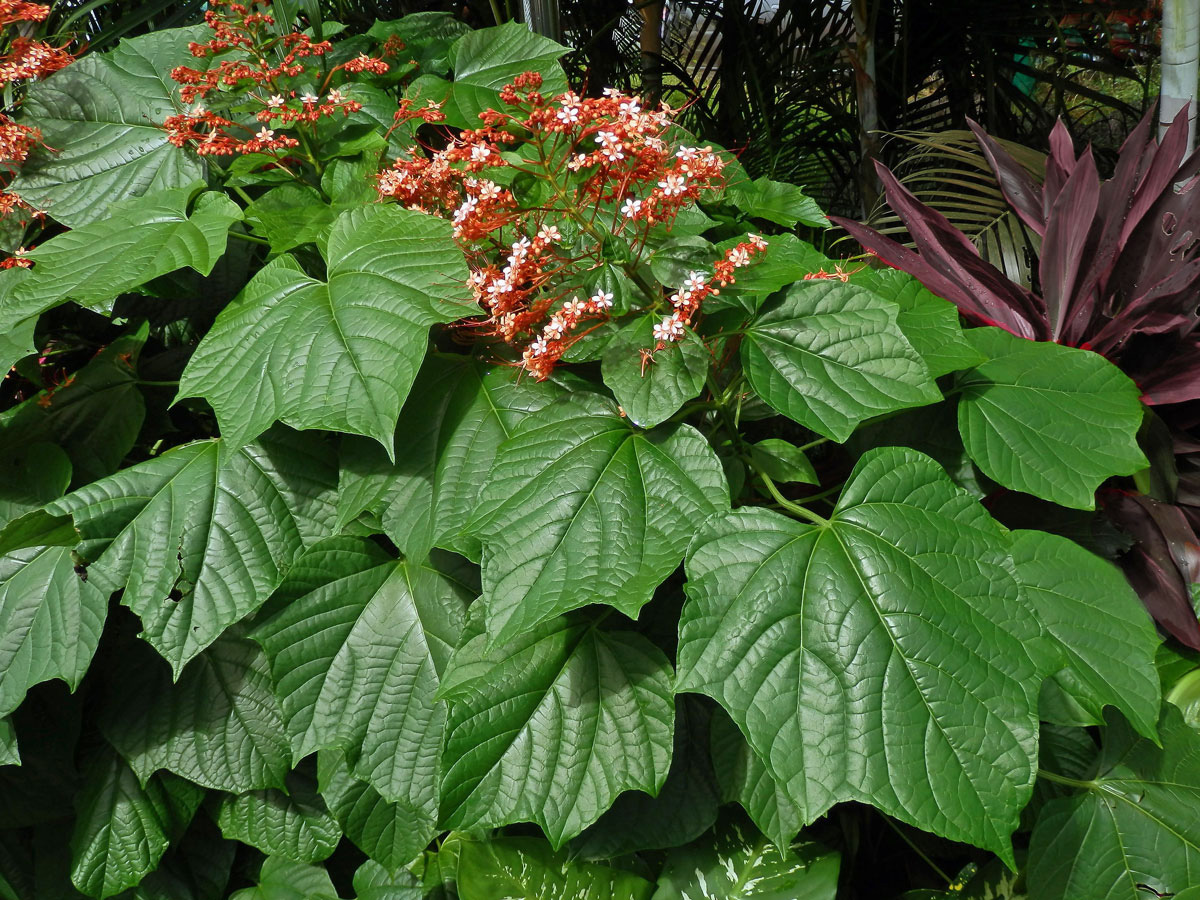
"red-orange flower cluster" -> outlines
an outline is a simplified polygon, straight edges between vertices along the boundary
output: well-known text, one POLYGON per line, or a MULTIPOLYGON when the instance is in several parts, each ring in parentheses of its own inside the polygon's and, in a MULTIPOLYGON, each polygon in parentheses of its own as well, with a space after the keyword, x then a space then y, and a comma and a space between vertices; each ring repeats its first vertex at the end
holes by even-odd
POLYGON ((39 129, 14 122, 7 116, 0 113, 0 164, 6 164, 19 165, 25 161, 30 150, 41 142, 41 133, 39 129))
MULTIPOLYGON (((674 146, 665 138, 675 115, 668 106, 645 111, 639 98, 610 90, 601 98, 582 98, 570 91, 548 100, 540 91, 543 79, 535 73, 523 73, 499 93, 508 109, 482 112, 483 127, 461 132, 442 149, 423 152, 415 147, 412 158, 397 161, 377 178, 379 196, 448 219, 471 267, 471 288, 487 317, 486 326, 506 342, 523 343, 522 366, 543 379, 574 340, 582 323, 597 324, 608 317, 613 304, 612 294, 584 289, 588 272, 610 261, 613 238, 630 248, 632 272, 654 225, 670 226, 681 210, 721 184, 724 161, 711 147, 674 146), (542 201, 520 205, 509 187, 515 177, 545 184, 542 201)), ((659 306, 665 298, 648 291, 639 305, 659 306)), ((718 278, 732 279, 733 263, 726 259, 718 278)), ((397 119, 417 117, 407 107, 397 114, 397 119)), ((747 261, 758 247, 740 251, 747 261)))
POLYGON ((12 41, 10 53, 0 61, 0 83, 9 83, 20 80, 41 78, 63 68, 75 60, 71 53, 60 47, 54 47, 45 42, 24 37, 19 37, 12 41))
POLYGON ((17 0, 0 0, 0 27, 22 21, 35 22, 43 22, 49 14, 50 10, 49 6, 17 0))
POLYGON ((169 143, 181 147, 191 142, 199 156, 225 156, 243 153, 266 153, 294 148, 300 145, 298 140, 285 134, 279 134, 265 126, 256 132, 209 111, 200 110, 192 114, 182 114, 169 117, 164 123, 169 143), (251 133, 250 137, 240 138, 233 133, 232 129, 241 129, 251 133))

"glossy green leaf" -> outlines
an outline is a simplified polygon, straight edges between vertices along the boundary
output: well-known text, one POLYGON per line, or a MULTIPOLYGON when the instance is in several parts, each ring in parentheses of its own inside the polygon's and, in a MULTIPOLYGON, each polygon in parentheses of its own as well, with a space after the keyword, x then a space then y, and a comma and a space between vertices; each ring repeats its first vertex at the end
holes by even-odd
POLYGON ((1108 477, 1133 474, 1148 464, 1136 441, 1143 414, 1138 387, 1110 362, 1090 351, 1018 338, 997 327, 968 330, 968 339, 989 361, 959 377, 962 394, 958 409, 959 427, 965 448, 984 473, 1002 485, 1072 508, 1093 509, 1095 488, 1108 477))
POLYGON ((406 868, 391 872, 374 860, 369 859, 356 870, 353 877, 355 900, 424 900, 426 894, 421 880, 406 868))
POLYGON ((307 276, 292 256, 281 256, 258 272, 239 297, 221 313, 189 362, 181 380, 179 397, 204 397, 213 405, 226 440, 238 445, 252 439, 277 419, 299 429, 318 428, 366 435, 379 441, 390 452, 398 415, 427 350, 429 326, 480 312, 466 290, 467 269, 460 250, 453 244, 448 221, 395 206, 372 205, 345 212, 334 223, 326 246, 327 281, 307 276))
POLYGON ((294 862, 281 857, 268 857, 263 863, 256 886, 237 891, 228 900, 337 900, 338 895, 326 870, 321 867, 294 862))
POLYGON ((29 688, 44 681, 60 677, 73 690, 78 686, 98 645, 107 613, 108 596, 76 574, 70 550, 64 547, 42 547, 18 551, 0 558, 0 717, 7 715, 19 706, 29 688))
MULTIPOLYGON (((0 368, 7 373, 19 360, 36 352, 34 344, 34 332, 37 322, 37 317, 33 316, 14 323, 4 330, 0 330, 0 368)), ((3 289, 0 287, 0 309, 3 304, 3 289)))
MULTIPOLYGON (((792 233, 769 236, 765 251, 755 256, 748 267, 737 270, 735 281, 710 298, 707 302, 717 306, 725 306, 733 303, 749 312, 756 310, 768 294, 802 280, 805 275, 822 271, 833 273, 839 261, 828 258, 811 244, 800 240, 792 233)), ((745 241, 746 235, 719 242, 706 267, 722 253, 745 241)))
POLYGON ((367 508, 380 514, 386 533, 408 557, 424 558, 435 544, 479 558, 479 542, 458 533, 474 512, 498 448, 524 418, 563 393, 554 383, 522 379, 512 367, 484 364, 466 357, 431 354, 425 361, 403 410, 396 431, 396 463, 392 464, 377 444, 353 437, 343 439, 339 496, 339 523, 345 524, 367 508))
POLYGON ((1140 733, 1153 739, 1160 706, 1160 684, 1153 660, 1160 641, 1151 618, 1119 569, 1064 538, 1039 531, 1014 531, 1011 551, 1020 583, 1044 626, 1060 647, 1067 665, 1047 682, 1043 690, 1041 717, 1049 720, 1046 707, 1047 691, 1066 694, 1084 715, 1082 721, 1063 721, 1058 724, 1089 725, 1104 724, 1103 709, 1106 704, 1118 708, 1140 733))
POLYGON ((741 182, 730 186, 727 190, 727 197, 735 203, 741 212, 752 217, 765 219, 788 228, 800 224, 816 228, 829 228, 829 222, 817 202, 807 195, 796 185, 773 181, 764 176, 750 182, 741 182))
POLYGON ((509 837, 480 841, 463 841, 461 845, 457 887, 460 900, 650 900, 654 885, 633 873, 601 865, 570 861, 566 853, 553 851, 543 840, 535 838, 509 837))
POLYGON ((936 296, 915 278, 898 270, 865 268, 851 276, 851 282, 869 289, 900 307, 897 324, 935 377, 980 364, 987 358, 968 342, 961 327, 957 308, 948 301, 936 296))
POLYGON ((176 672, 231 625, 262 605, 300 551, 332 527, 335 474, 331 451, 318 439, 277 428, 258 442, 236 450, 219 441, 201 441, 181 446, 81 489, 46 507, 52 515, 71 515, 83 539, 78 551, 88 563, 89 581, 108 593, 123 588, 122 602, 141 617, 146 639, 169 661, 176 672))
POLYGON ((372 859, 390 871, 395 871, 415 860, 429 843, 428 824, 406 806, 387 802, 365 782, 354 777, 342 754, 337 751, 321 751, 318 755, 320 792, 322 796, 342 827, 347 838, 372 859))
POLYGON ((657 350, 653 332, 654 325, 660 321, 659 316, 641 316, 622 327, 608 344, 602 358, 602 373, 604 381, 632 423, 643 428, 652 428, 671 416, 687 401, 697 396, 703 388, 708 371, 714 362, 708 349, 700 338, 689 328, 682 340, 657 350))
POLYGON ((499 451, 480 502, 480 515, 472 527, 484 544, 482 567, 489 636, 500 643, 568 610, 597 602, 610 605, 633 618, 679 562, 698 524, 728 505, 727 481, 715 455, 701 435, 688 425, 662 426, 646 433, 633 427, 600 398, 577 397, 553 405, 526 419, 499 451))
POLYGON ((865 453, 849 479, 828 525, 805 525, 766 510, 743 509, 711 523, 689 551, 687 594, 680 627, 679 689, 706 693, 724 705, 807 824, 841 800, 859 800, 923 829, 988 848, 1011 860, 1010 834, 1032 789, 1036 750, 1036 689, 1039 679, 1038 626, 1014 576, 1003 529, 929 458, 912 450, 889 448, 865 453))
POLYGON ((10 330, 26 319, 69 300, 98 310, 108 310, 117 296, 185 266, 207 275, 225 251, 229 226, 242 217, 238 206, 222 194, 203 191, 192 200, 198 184, 159 192, 111 209, 109 216, 55 236, 28 253, 35 264, 33 269, 13 269, 0 273, 0 331, 10 330))
POLYGON ((840 855, 814 843, 798 844, 781 851, 762 835, 734 821, 720 826, 707 838, 677 849, 668 856, 652 900, 834 900, 837 891, 840 855))
POLYGON ((144 325, 135 332, 116 339, 60 387, 31 398, 0 415, 0 453, 8 456, 30 443, 43 441, 57 444, 67 453, 76 483, 86 483, 107 476, 116 470, 134 445, 145 416, 145 405, 135 371, 138 355, 148 335, 148 327, 144 325))
POLYGON ((106 736, 128 762, 143 782, 159 769, 166 769, 207 788, 241 793, 284 785, 289 759, 284 723, 275 699, 265 657, 255 644, 232 637, 222 637, 189 664, 176 684, 171 682, 169 671, 161 666, 148 667, 138 658, 128 663, 114 689, 102 726, 106 736))
POLYGON ((34 151, 10 189, 73 229, 102 219, 112 204, 159 190, 185 186, 205 176, 205 165, 193 152, 172 146, 161 124, 168 116, 181 112, 176 85, 168 75, 178 65, 204 69, 206 63, 190 55, 188 42, 208 40, 212 32, 202 25, 188 28, 160 30, 124 41, 111 53, 87 55, 43 81, 31 84, 23 105, 23 122, 41 129, 45 148, 34 151))
POLYGON ((814 468, 801 449, 782 439, 770 438, 751 445, 749 451, 755 466, 773 480, 781 483, 794 482, 810 484, 818 484, 819 480, 814 468))
POLYGON ((486 633, 473 636, 452 657, 441 691, 450 704, 443 757, 442 816, 446 828, 471 828, 525 821, 537 822, 557 848, 595 821, 625 789, 657 794, 667 775, 671 755, 674 714, 670 664, 660 649, 633 632, 608 632, 561 617, 488 650, 486 633))
POLYGON ((767 769, 763 762, 750 747, 735 723, 724 712, 713 715, 710 740, 713 764, 721 786, 723 800, 740 804, 763 834, 770 838, 778 848, 789 846, 803 825, 803 813, 767 769))
POLYGON ((543 75, 542 93, 549 98, 568 89, 566 77, 557 60, 567 52, 566 47, 531 31, 522 23, 511 21, 502 25, 470 31, 454 42, 449 51, 449 58, 454 75, 449 113, 454 116, 455 124, 471 128, 481 127, 478 114, 487 109, 504 107, 499 98, 499 91, 519 74, 530 70, 543 75))
POLYGON ((157 866, 171 839, 179 835, 199 806, 204 794, 200 788, 170 774, 151 777, 144 787, 130 768, 115 752, 106 749, 85 773, 84 786, 76 802, 77 816, 71 840, 71 880, 79 890, 95 898, 109 897, 137 884, 157 866))
POLYGON ((10 717, 0 718, 0 766, 19 766, 21 762, 16 732, 10 717))
POLYGON ((1031 839, 1028 877, 1030 896, 1045 900, 1139 900, 1146 896, 1140 884, 1162 896, 1200 883, 1200 736, 1183 722, 1177 708, 1166 704, 1157 728, 1162 747, 1140 737, 1118 716, 1112 716, 1105 732, 1098 771, 1090 780, 1080 782, 1080 792, 1047 804, 1038 819, 1031 839))
POLYGON ((402 803, 411 813, 413 830, 420 829, 430 841, 436 831, 438 758, 445 721, 444 704, 434 700, 442 671, 463 630, 466 604, 474 593, 432 567, 388 558, 366 539, 340 538, 321 544, 303 559, 281 589, 287 603, 253 632, 267 652, 291 738, 294 760, 320 749, 343 749, 355 776, 367 782, 389 801, 402 803))
POLYGON ((316 243, 321 234, 334 222, 335 211, 322 197, 315 187, 294 183, 285 183, 267 191, 246 209, 246 218, 256 223, 260 230, 269 240, 272 252, 281 253, 305 243, 316 243))
POLYGON ((775 302, 749 326, 742 344, 742 360, 749 383, 769 405, 803 425, 838 442, 846 440, 859 422, 887 412, 937 402, 941 397, 927 367, 897 325, 898 307, 867 290, 835 280, 802 282, 789 289, 781 300, 775 302))
POLYGON ((286 791, 272 789, 224 796, 216 817, 224 837, 258 848, 269 856, 276 856, 296 862, 311 863, 325 859, 334 851, 342 835, 341 828, 316 790, 316 781, 300 772, 291 772, 286 779, 286 791))

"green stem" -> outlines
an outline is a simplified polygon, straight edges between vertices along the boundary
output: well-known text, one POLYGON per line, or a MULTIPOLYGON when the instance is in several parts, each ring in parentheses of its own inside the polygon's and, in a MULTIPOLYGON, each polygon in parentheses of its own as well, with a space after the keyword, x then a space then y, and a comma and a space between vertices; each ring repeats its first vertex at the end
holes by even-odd
POLYGON ((907 836, 899 826, 895 824, 888 815, 880 813, 883 819, 905 842, 941 879, 945 881, 947 885, 951 884, 953 881, 912 839, 907 836))
POLYGON ((819 526, 826 526, 830 524, 828 520, 814 512, 784 497, 770 477, 760 470, 755 469, 756 473, 765 485, 768 491, 779 505, 785 509, 819 526))
POLYGON ((270 246, 270 241, 266 239, 257 236, 231 230, 230 229, 229 236, 250 242, 266 246, 270 246))
POLYGON ((170 381, 137 380, 136 383, 141 386, 154 387, 176 387, 180 384, 178 380, 170 381))
POLYGON ((1037 771, 1038 776, 1048 781, 1066 786, 1077 788, 1088 789, 1094 786, 1093 782, 1075 779, 1039 768, 1037 771))

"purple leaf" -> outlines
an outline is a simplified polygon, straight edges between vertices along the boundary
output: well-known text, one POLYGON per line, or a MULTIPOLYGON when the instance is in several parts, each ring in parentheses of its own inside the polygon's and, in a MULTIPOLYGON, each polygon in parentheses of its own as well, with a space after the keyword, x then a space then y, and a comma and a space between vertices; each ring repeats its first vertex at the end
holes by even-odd
POLYGON ((1023 223, 1040 236, 1045 235, 1046 221, 1043 205, 1042 188, 1025 169, 975 122, 968 118, 967 123, 976 137, 991 167, 1004 196, 1023 223))
POLYGON ((1194 340, 1182 349, 1175 352, 1138 381, 1145 403, 1152 406, 1183 402, 1200 398, 1200 347, 1194 340))
POLYGON ((1090 321, 1094 311, 1094 297, 1078 296, 1074 292, 1086 243, 1092 228, 1100 191, 1099 178, 1090 146, 1080 158, 1051 208, 1042 245, 1039 271, 1052 339, 1059 340, 1063 335, 1068 321, 1074 322, 1077 316, 1090 321))

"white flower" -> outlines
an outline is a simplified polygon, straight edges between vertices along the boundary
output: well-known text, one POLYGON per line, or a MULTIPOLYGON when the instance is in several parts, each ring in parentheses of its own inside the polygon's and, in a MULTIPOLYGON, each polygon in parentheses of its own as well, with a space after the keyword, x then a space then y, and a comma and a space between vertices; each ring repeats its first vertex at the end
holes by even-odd
POLYGON ((478 190, 478 199, 485 202, 489 202, 499 199, 501 192, 501 188, 493 182, 489 181, 483 181, 478 190))
POLYGON ((282 95, 274 94, 267 101, 267 105, 272 108, 282 107, 285 103, 285 99, 282 95))
POLYGON ((767 246, 767 241, 759 235, 751 233, 747 235, 748 241, 758 250, 764 250, 767 246))
POLYGON ((599 290, 590 298, 590 302, 597 308, 603 310, 610 309, 613 305, 613 293, 599 290))
POLYGON ((546 354, 549 348, 547 341, 541 338, 537 338, 529 344, 528 349, 529 354, 533 356, 540 356, 546 354))
POLYGON ((631 198, 627 198, 621 209, 622 214, 627 218, 635 218, 642 211, 643 201, 631 198))
POLYGON ((310 92, 305 92, 300 98, 302 102, 307 105, 317 103, 319 99, 316 95, 310 92))
POLYGON ((641 112, 641 108, 637 98, 630 98, 619 104, 619 115, 631 117, 637 115, 641 112))
POLYGON ((685 146, 681 146, 675 154, 676 158, 685 161, 691 161, 696 159, 699 151, 698 148, 685 146))
POLYGON ((271 141, 274 137, 275 131, 263 127, 256 135, 257 140, 264 142, 271 141))
POLYGON ((579 296, 575 296, 565 303, 562 309, 562 314, 568 318, 577 319, 587 312, 586 304, 577 297, 579 296))
POLYGON ((543 336, 548 339, 559 340, 565 335, 567 329, 566 324, 556 316, 548 322, 543 331, 543 336))
POLYGON ((554 243, 562 240, 563 236, 557 227, 553 225, 543 225, 537 234, 537 238, 544 243, 554 243))
POLYGON ((661 323, 655 324, 653 330, 653 337, 656 341, 663 342, 671 342, 683 336, 684 332, 684 328, 681 322, 673 316, 663 318, 661 323))
POLYGON ((477 208, 477 199, 470 197, 456 210, 452 220, 454 224, 459 224, 466 220, 477 208))
POLYGON ((685 176, 677 174, 667 174, 664 179, 658 183, 658 187, 661 188, 665 196, 675 196, 682 195, 687 186, 687 180, 685 176))
POLYGON ((471 148, 470 158, 474 162, 483 162, 487 161, 491 154, 490 148, 483 145, 476 145, 471 148))
POLYGON ((703 288, 706 284, 707 280, 704 274, 699 272, 690 272, 684 283, 684 287, 689 293, 703 288))
POLYGON ((735 268, 739 268, 748 265, 750 261, 750 257, 748 251, 742 247, 735 247, 730 252, 728 258, 735 268))
POLYGON ((329 92, 328 99, 332 104, 340 104, 344 102, 345 98, 344 94, 339 89, 334 89, 329 92))

